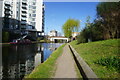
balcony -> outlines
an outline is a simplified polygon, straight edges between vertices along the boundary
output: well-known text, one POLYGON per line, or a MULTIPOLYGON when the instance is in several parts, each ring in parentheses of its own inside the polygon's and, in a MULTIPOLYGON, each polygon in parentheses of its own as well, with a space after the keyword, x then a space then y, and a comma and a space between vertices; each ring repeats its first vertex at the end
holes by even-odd
POLYGON ((23 14, 27 14, 27 11, 25 10, 22 11, 23 14))
POLYGON ((27 11, 27 6, 26 5, 22 5, 22 9, 26 9, 27 11))
POLYGON ((11 15, 11 11, 5 11, 4 13, 7 15, 11 15))
POLYGON ((3 7, 8 10, 11 10, 11 8, 12 7, 8 6, 3 7))
POLYGON ((25 1, 21 3, 23 4, 21 5, 27 5, 27 2, 25 1))
POLYGON ((26 18, 28 16, 25 15, 21 15, 22 18, 26 18))
POLYGON ((21 25, 26 25, 26 21, 21 21, 21 25))
POLYGON ((22 7, 26 7, 27 9, 27 5, 22 5, 22 7))
POLYGON ((23 0, 21 1, 27 2, 27 0, 23 0))
POLYGON ((26 29, 26 25, 21 25, 21 29, 26 29))
POLYGON ((11 6, 10 1, 9 3, 8 1, 4 3, 6 7, 7 6, 11 6))
POLYGON ((21 21, 26 21, 26 19, 27 18, 23 17, 22 16, 21 21))
MULTIPOLYGON (((24 11, 28 10, 26 9, 28 8, 22 7, 21 10, 24 11)), ((25 12, 23 12, 23 13, 24 13, 25 12)))

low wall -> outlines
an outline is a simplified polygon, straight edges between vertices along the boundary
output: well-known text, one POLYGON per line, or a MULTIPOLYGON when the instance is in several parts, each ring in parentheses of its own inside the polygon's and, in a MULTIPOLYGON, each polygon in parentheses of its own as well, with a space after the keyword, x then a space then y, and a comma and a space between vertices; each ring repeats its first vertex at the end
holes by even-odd
POLYGON ((75 60, 80 72, 83 77, 83 79, 87 80, 85 79, 89 80, 92 80, 97 79, 98 80, 98 77, 96 75, 88 65, 80 56, 73 47, 69 44, 69 47, 73 55, 75 60))

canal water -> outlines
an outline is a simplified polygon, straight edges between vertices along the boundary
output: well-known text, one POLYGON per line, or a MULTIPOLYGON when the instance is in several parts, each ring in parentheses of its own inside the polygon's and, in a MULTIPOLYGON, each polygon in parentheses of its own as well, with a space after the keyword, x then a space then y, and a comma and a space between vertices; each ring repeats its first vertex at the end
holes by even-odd
POLYGON ((61 45, 63 44, 61 43, 40 43, 36 44, 22 45, 6 45, 2 46, 2 76, 1 76, 3 80, 6 78, 18 80, 19 79, 21 80, 24 76, 31 73, 34 68, 44 62, 50 55, 53 51, 61 45))

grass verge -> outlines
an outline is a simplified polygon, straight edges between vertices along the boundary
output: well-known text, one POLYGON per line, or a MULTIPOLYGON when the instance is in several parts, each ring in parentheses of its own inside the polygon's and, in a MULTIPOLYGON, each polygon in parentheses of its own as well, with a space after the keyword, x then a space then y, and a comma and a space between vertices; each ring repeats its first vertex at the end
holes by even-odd
POLYGON ((54 74, 55 68, 55 64, 58 57, 62 54, 62 50, 65 45, 65 44, 61 46, 51 54, 51 55, 45 62, 41 64, 37 67, 34 69, 32 73, 26 76, 25 75, 25 79, 32 78, 51 78, 54 74))
POLYGON ((120 68, 119 70, 120 64, 120 44, 119 46, 120 39, 111 39, 113 40, 108 40, 98 41, 94 42, 86 43, 77 44, 77 41, 74 41, 70 43, 80 55, 87 63, 89 65, 99 78, 120 78, 120 68))

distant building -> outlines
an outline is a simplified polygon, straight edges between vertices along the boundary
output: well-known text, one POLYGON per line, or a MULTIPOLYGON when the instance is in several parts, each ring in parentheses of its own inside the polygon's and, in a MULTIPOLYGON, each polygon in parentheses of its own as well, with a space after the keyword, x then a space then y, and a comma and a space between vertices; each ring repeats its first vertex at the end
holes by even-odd
POLYGON ((57 31, 55 30, 51 30, 48 35, 51 36, 57 36, 57 31))
POLYGON ((72 34, 72 38, 76 38, 76 36, 77 36, 81 33, 77 32, 73 32, 72 34))

